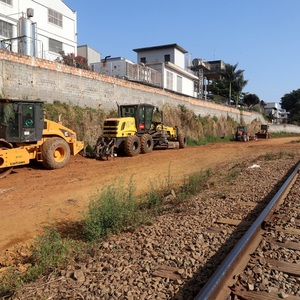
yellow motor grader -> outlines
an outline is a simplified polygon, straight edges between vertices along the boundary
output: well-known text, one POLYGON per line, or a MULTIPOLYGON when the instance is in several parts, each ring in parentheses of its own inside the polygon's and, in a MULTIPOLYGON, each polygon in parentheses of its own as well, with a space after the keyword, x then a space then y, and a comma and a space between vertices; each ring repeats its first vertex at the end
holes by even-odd
POLYGON ((44 102, 32 100, 24 100, 0 99, 0 179, 6 176, 11 172, 13 167, 28 164, 33 159, 41 163, 46 169, 56 169, 64 167, 68 162, 71 155, 75 155, 79 152, 84 149, 84 141, 77 141, 76 133, 60 124, 46 119, 44 119, 44 111, 43 106, 44 102))
POLYGON ((177 126, 173 127, 164 125, 163 114, 161 113, 159 122, 153 121, 154 112, 159 110, 158 108, 150 104, 143 103, 139 104, 118 105, 118 118, 109 118, 104 121, 103 133, 98 139, 94 149, 90 154, 85 150, 85 155, 89 157, 95 157, 98 159, 108 159, 109 156, 115 156, 119 149, 128 156, 135 156, 141 153, 150 153, 153 149, 164 148, 182 148, 186 147, 187 143, 185 135, 179 131, 177 126))

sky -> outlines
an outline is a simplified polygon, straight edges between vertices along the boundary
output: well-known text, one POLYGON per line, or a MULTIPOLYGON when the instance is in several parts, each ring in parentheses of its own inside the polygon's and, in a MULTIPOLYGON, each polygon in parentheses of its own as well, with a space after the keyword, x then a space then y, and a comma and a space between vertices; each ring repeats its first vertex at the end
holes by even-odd
POLYGON ((215 60, 221 60, 232 65, 238 64, 237 69, 244 70, 244 78, 248 83, 242 92, 255 94, 262 100, 266 102, 280 102, 284 95, 300 88, 300 0, 187 0, 183 1, 175 0, 153 0, 149 1, 137 0, 104 1, 100 0, 63 0, 77 15, 78 45, 87 45, 100 53, 102 58, 109 55, 113 57, 122 57, 137 62, 137 53, 132 49, 156 46, 175 43, 188 51, 192 58, 200 58, 206 61, 215 60))

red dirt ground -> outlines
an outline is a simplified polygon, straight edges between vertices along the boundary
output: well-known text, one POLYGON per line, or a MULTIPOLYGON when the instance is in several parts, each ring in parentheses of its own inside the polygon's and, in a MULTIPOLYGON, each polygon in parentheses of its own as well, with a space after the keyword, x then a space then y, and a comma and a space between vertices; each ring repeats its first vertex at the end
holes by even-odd
POLYGON ((138 193, 148 190, 150 182, 165 185, 169 181, 176 183, 182 181, 185 176, 192 173, 229 162, 240 162, 245 160, 249 161, 253 158, 266 153, 284 151, 299 151, 299 143, 291 143, 291 141, 299 141, 298 137, 290 138, 274 138, 267 140, 250 141, 246 143, 240 142, 215 143, 204 146, 193 147, 177 150, 158 150, 148 154, 140 155, 136 157, 117 157, 108 161, 97 161, 93 159, 88 159, 80 156, 72 157, 66 168, 50 171, 36 165, 31 165, 17 168, 7 177, 0 180, 0 254, 20 243, 25 243, 31 241, 33 237, 42 232, 43 226, 53 222, 67 222, 79 220, 85 207, 89 202, 90 197, 106 185, 120 179, 126 182, 132 178, 138 193))

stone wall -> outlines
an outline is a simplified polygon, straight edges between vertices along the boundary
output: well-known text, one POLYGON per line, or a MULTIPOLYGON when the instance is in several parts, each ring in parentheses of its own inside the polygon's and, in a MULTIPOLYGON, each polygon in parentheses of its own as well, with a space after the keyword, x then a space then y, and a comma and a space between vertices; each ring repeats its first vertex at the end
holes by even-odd
POLYGON ((58 63, 2 50, 0 50, 0 93, 2 97, 28 99, 39 99, 51 103, 55 100, 84 107, 96 108, 100 107, 105 110, 109 110, 116 109, 116 101, 120 104, 129 103, 141 103, 145 102, 150 103, 159 107, 168 103, 175 106, 182 105, 194 111, 196 115, 206 116, 207 115, 221 117, 230 117, 239 122, 243 121, 247 123, 251 123, 255 119, 264 123, 265 121, 261 114, 254 112, 241 111, 236 108, 173 93, 160 88, 157 88, 85 70, 75 68, 58 63))

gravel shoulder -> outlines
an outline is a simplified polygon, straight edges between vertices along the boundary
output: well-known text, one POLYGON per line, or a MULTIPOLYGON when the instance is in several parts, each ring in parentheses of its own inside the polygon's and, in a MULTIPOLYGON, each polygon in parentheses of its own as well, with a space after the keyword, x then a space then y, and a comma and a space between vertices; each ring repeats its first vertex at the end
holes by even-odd
MULTIPOLYGON (((276 192, 276 186, 299 161, 300 150, 296 138, 283 138, 264 141, 255 141, 247 143, 226 143, 187 148, 182 151, 161 151, 133 158, 121 158, 108 162, 107 177, 114 181, 115 174, 108 171, 115 168, 127 179, 135 175, 139 193, 145 189, 149 180, 172 178, 173 182, 180 182, 185 175, 209 168, 213 169, 213 176, 210 181, 199 194, 167 210, 152 226, 143 226, 133 232, 129 232, 114 236, 99 244, 97 253, 87 261, 74 262, 56 274, 51 274, 35 283, 25 286, 13 299, 158 299, 193 299, 199 289, 206 281, 239 237, 239 230, 229 225, 218 225, 217 219, 228 218, 251 221, 250 213, 254 205, 270 200, 276 192)), ((99 182, 91 177, 87 178, 83 175, 92 174, 91 169, 86 167, 82 169, 81 180, 74 181, 74 188, 82 186, 81 192, 88 190, 87 182, 99 182)), ((66 206, 59 206, 65 211, 75 206, 79 212, 85 202, 76 201, 66 206)), ((83 164, 83 158, 77 157, 68 167, 71 171, 74 165, 83 164)), ((66 199, 79 199, 83 194, 78 193, 66 199)), ((89 166, 104 162, 88 161, 89 166)), ((59 197, 64 200, 66 196, 63 190, 59 197)), ((79 214, 72 214, 73 220, 79 218, 79 214)), ((109 182, 104 179, 97 187, 109 182)), ((42 172, 33 168, 32 174, 42 172)), ((59 216, 62 220, 63 213, 59 216)))

